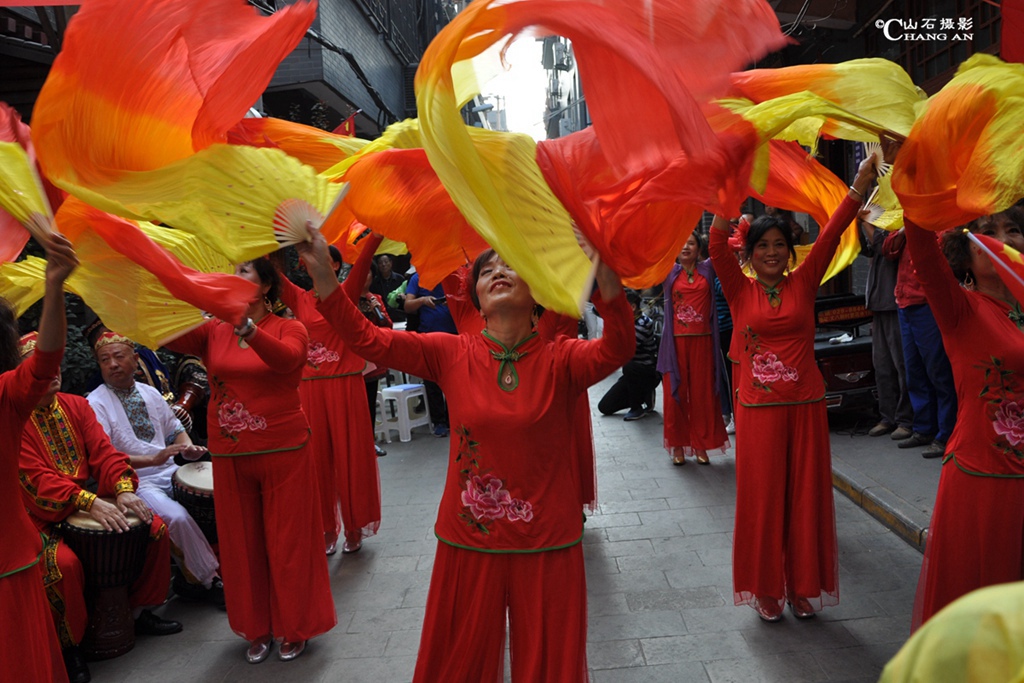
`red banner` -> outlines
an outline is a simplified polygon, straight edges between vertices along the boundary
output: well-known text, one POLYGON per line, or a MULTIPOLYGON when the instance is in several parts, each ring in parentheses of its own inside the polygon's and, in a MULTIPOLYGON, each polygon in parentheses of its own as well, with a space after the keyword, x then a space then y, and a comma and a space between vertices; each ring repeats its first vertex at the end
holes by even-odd
POLYGON ((1004 61, 1024 63, 1024 0, 1002 0, 1002 19, 1001 56, 1004 61))

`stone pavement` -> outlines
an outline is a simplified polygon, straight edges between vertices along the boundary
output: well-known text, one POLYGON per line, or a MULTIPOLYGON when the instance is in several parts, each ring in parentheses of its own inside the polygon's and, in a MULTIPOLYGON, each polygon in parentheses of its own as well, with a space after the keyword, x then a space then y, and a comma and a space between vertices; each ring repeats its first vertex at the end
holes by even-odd
MULTIPOLYGON (((731 549, 735 494, 733 454, 713 458, 713 465, 674 467, 661 447, 661 414, 627 424, 618 416, 593 418, 597 448, 600 510, 588 520, 584 543, 590 600, 589 657, 593 683, 873 681, 907 636, 921 554, 842 495, 836 495, 840 553, 841 603, 809 621, 797 621, 788 613, 781 624, 763 624, 750 608, 732 606, 731 549)), ((184 633, 163 638, 141 637, 133 651, 113 661, 93 663, 93 681, 104 682, 282 681, 403 682, 411 680, 435 546, 432 525, 444 477, 448 439, 435 439, 416 429, 412 443, 387 445, 388 456, 380 460, 384 509, 380 532, 356 554, 329 558, 339 626, 314 641, 300 659, 285 664, 273 658, 255 667, 244 662, 245 643, 230 631, 224 611, 173 600, 161 611, 185 623, 184 633)), ((899 454, 926 464, 921 469, 938 471, 938 464, 876 440, 833 433, 833 444, 845 467, 863 469, 884 480, 883 464, 899 454)), ((611 383, 608 379, 591 390, 593 406, 611 383)))

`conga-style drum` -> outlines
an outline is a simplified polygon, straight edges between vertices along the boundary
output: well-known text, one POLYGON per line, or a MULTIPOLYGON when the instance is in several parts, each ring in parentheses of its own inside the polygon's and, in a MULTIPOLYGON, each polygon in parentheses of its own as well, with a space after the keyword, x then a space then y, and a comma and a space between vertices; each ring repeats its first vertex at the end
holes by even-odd
POLYGON ((134 622, 129 601, 129 587, 141 576, 145 563, 150 527, 131 511, 125 513, 131 529, 121 533, 106 530, 86 512, 78 511, 67 518, 56 528, 65 543, 77 556, 83 568, 86 586, 86 602, 89 614, 89 622, 82 644, 86 656, 93 659, 108 659, 128 653, 135 645, 134 622))
POLYGON ((211 545, 215 545, 218 539, 217 535, 214 499, 213 462, 190 462, 178 468, 173 477, 172 486, 174 499, 186 509, 196 522, 211 545))

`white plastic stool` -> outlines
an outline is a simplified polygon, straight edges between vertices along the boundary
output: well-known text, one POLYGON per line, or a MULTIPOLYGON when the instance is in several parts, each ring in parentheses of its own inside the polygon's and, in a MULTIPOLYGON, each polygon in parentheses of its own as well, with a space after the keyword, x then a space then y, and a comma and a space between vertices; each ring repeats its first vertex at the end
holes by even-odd
POLYGON ((386 422, 386 416, 384 411, 382 394, 378 390, 376 404, 374 428, 374 433, 375 441, 382 441, 391 444, 390 431, 386 422))
POLYGON ((397 420, 397 428, 401 442, 411 442, 411 429, 418 426, 430 426, 430 417, 425 389, 422 384, 402 384, 384 388, 381 392, 383 401, 382 408, 385 429, 394 429, 394 420, 397 420), (414 413, 410 406, 410 401, 422 397, 424 403, 424 410, 422 414, 414 413), (397 418, 388 419, 386 415, 388 403, 394 401, 393 411, 397 418))

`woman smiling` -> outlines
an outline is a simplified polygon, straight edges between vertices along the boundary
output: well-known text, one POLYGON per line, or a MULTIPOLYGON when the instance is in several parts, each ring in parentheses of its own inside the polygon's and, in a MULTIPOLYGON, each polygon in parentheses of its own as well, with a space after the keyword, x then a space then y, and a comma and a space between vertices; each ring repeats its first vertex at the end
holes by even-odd
POLYGON ((474 261, 469 294, 486 322, 480 335, 404 334, 372 326, 339 289, 330 269, 323 237, 314 232, 312 245, 299 247, 321 299, 320 311, 356 353, 368 360, 437 381, 449 399, 452 434, 448 473, 435 527, 438 542, 414 682, 474 682, 502 679, 506 618, 510 625, 512 681, 586 681, 586 587, 582 548, 583 519, 579 509, 580 467, 571 447, 571 423, 578 395, 629 360, 634 348, 632 317, 617 276, 605 266, 598 267, 597 279, 603 301, 607 333, 597 341, 560 338, 545 342, 535 330, 539 309, 526 282, 491 249, 474 261))
MULTIPOLYGON (((717 216, 711 233, 710 254, 735 321, 730 356, 739 365, 735 374, 737 499, 733 566, 735 604, 750 604, 764 621, 780 621, 785 600, 797 618, 809 618, 824 605, 838 604, 838 561, 831 480, 830 449, 823 379, 814 361, 814 301, 819 284, 845 230, 854 219, 876 175, 873 156, 862 163, 850 191, 819 236, 809 256, 795 272, 787 272, 795 257, 792 230, 776 218, 764 215, 754 221, 746 236, 746 249, 756 278, 746 278, 728 246, 729 223, 717 216)), ((883 147, 893 151, 895 145, 885 142, 883 147)))

